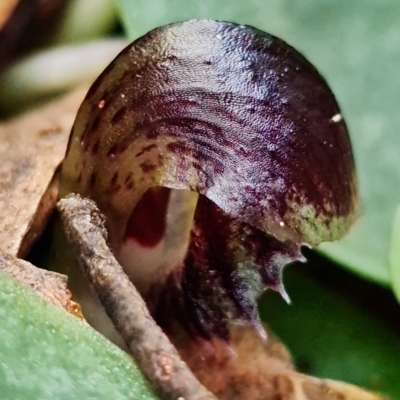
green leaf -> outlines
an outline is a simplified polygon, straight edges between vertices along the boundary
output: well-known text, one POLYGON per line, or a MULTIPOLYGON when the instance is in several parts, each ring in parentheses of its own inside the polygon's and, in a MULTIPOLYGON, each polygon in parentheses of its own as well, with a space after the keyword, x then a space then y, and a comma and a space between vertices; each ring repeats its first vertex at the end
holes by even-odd
POLYGON ((62 44, 76 42, 82 42, 95 39, 106 35, 116 25, 117 19, 117 14, 114 0, 70 0, 67 5, 61 17, 55 34, 52 38, 53 44, 62 44), (90 23, 87 22, 90 17, 90 23))
POLYGON ((121 400, 132 399, 153 400, 158 399, 130 357, 83 322, 50 304, 46 303, 7 276, 0 274, 0 378, 1 398, 5 400, 24 399, 36 400, 56 399, 63 400, 88 399, 121 400))
POLYGON ((386 285, 390 284, 389 264, 388 260, 392 219, 400 193, 400 141, 397 130, 400 125, 400 114, 397 109, 400 102, 400 81, 397 76, 400 63, 400 25, 397 18, 400 13, 400 2, 367 0, 360 2, 344 0, 328 1, 308 0, 300 1, 278 0, 254 0, 250 2, 231 2, 219 0, 154 0, 150 2, 142 0, 118 0, 119 9, 129 38, 133 40, 159 25, 194 18, 207 18, 227 20, 252 25, 280 37, 297 48, 319 69, 329 82, 341 105, 351 133, 358 169, 363 206, 364 216, 345 239, 335 243, 323 245, 321 249, 330 257, 363 276, 386 285))
POLYGON ((335 265, 329 265, 319 257, 313 263, 306 265, 294 265, 285 270, 285 283, 292 302, 291 306, 287 304, 275 293, 267 292, 261 304, 261 315, 272 329, 289 348, 297 366, 302 372, 320 377, 345 381, 375 391, 387 394, 393 399, 400 399, 400 367, 399 360, 400 348, 398 320, 400 316, 400 311, 394 298, 387 290, 357 278, 344 271, 339 271, 335 265))
POLYGON ((400 302, 400 206, 399 204, 395 217, 393 227, 391 246, 390 259, 392 279, 393 284, 392 284, 394 292, 399 302, 400 302))

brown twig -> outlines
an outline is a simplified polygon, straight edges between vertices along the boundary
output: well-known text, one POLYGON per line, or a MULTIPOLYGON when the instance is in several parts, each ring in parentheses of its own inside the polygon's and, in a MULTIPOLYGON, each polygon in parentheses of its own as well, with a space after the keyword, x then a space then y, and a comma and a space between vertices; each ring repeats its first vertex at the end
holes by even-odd
POLYGON ((104 226, 104 219, 93 201, 83 198, 78 195, 72 195, 60 200, 57 206, 61 214, 68 238, 78 250, 79 261, 94 288, 106 311, 128 346, 142 371, 153 384, 163 399, 184 400, 216 400, 216 397, 212 394, 200 383, 180 357, 176 349, 152 318, 144 301, 112 254, 106 242, 107 232, 104 226))

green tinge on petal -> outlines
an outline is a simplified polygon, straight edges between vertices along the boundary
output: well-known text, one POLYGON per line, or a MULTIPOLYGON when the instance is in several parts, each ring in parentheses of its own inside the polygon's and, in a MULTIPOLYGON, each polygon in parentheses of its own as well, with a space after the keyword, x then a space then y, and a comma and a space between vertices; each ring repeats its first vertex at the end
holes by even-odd
POLYGON ((290 204, 289 208, 290 212, 285 219, 289 225, 307 245, 314 246, 324 242, 331 242, 341 239, 358 219, 361 214, 361 209, 357 186, 354 182, 353 191, 351 211, 346 215, 337 215, 329 203, 324 204, 325 213, 318 213, 312 203, 306 203, 306 201, 301 201, 300 204, 296 203, 290 204))

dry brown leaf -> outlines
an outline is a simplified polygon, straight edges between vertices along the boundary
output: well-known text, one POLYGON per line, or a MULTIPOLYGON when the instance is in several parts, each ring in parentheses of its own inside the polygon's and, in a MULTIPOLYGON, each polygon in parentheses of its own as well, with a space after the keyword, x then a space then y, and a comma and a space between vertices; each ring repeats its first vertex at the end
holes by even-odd
POLYGON ((72 295, 67 286, 68 276, 50 271, 40 269, 26 261, 17 258, 9 254, 0 251, 0 271, 12 277, 25 287, 32 291, 44 300, 55 305, 80 318, 83 319, 80 306, 72 300, 72 295))
POLYGON ((384 400, 381 396, 346 383, 317 378, 296 372, 292 363, 289 353, 285 347, 266 326, 268 336, 266 340, 258 335, 257 331, 250 327, 237 327, 233 332, 232 339, 228 348, 224 341, 214 341, 213 345, 187 342, 176 343, 182 357, 192 370, 203 385, 209 389, 221 400, 329 400, 384 400))
POLYGON ((0 249, 17 256, 22 257, 26 256, 35 238, 41 234, 49 216, 54 208, 57 196, 57 187, 51 182, 54 174, 64 155, 70 131, 78 108, 88 88, 81 88, 59 100, 5 123, 0 125, 0 220, 2 228, 0 232, 0 249))

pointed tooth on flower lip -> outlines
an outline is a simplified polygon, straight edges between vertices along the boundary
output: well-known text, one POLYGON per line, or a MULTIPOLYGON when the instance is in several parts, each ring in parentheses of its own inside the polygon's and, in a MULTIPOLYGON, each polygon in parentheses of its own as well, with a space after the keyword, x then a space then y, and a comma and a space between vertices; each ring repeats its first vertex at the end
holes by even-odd
POLYGON ((248 322, 261 330, 257 306, 257 301, 264 289, 269 288, 284 294, 282 279, 282 270, 285 265, 301 258, 298 247, 292 243, 283 243, 265 234, 259 230, 230 217, 209 200, 200 195, 196 210, 189 247, 182 269, 177 270, 163 284, 155 283, 152 290, 146 295, 147 301, 157 320, 166 330, 172 325, 171 320, 177 320, 191 332, 197 333, 206 338, 214 336, 229 339, 230 323, 248 322))
MULTIPOLYGON (((359 215, 358 189, 349 135, 336 100, 325 81, 306 59, 282 40, 251 27, 224 22, 201 20, 173 24, 155 29, 123 50, 94 83, 81 106, 73 127, 61 174, 60 195, 76 192, 94 199, 107 218, 111 248, 134 281, 140 278, 144 294, 157 293, 150 302, 155 315, 162 315, 164 308, 182 310, 176 318, 189 329, 197 330, 205 337, 213 334, 226 337, 231 319, 244 319, 256 325, 258 320, 256 300, 264 288, 271 288, 285 294, 281 280, 282 268, 286 263, 302 258, 298 247, 338 239, 344 235, 359 215), (167 225, 152 223, 157 237, 140 242, 144 238, 135 225, 144 223, 135 208, 148 190, 158 186, 169 188, 179 204, 190 203, 177 224, 182 228, 177 254, 168 264, 161 246, 174 236, 167 225), (146 268, 146 260, 137 253, 161 251, 151 268, 146 268), (200 193, 199 206, 191 196, 190 191, 200 193), (191 230, 191 219, 195 210, 195 219, 191 230)), ((166 216, 180 214, 164 201, 166 216)))

